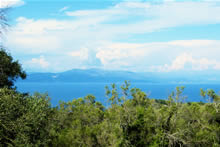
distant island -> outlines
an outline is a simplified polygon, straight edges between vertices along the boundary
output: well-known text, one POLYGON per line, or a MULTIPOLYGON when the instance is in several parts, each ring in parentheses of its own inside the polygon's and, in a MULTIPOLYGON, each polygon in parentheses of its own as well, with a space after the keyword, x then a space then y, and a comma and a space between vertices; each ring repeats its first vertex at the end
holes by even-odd
POLYGON ((158 83, 162 83, 187 84, 205 84, 214 84, 218 84, 220 81, 220 75, 216 72, 205 71, 201 72, 197 71, 181 72, 182 71, 176 72, 140 72, 122 71, 110 70, 96 69, 92 68, 94 69, 73 69, 68 71, 56 73, 42 73, 36 72, 28 73, 27 79, 25 80, 19 80, 19 82, 123 82, 126 80, 128 80, 132 82, 139 82, 158 83))

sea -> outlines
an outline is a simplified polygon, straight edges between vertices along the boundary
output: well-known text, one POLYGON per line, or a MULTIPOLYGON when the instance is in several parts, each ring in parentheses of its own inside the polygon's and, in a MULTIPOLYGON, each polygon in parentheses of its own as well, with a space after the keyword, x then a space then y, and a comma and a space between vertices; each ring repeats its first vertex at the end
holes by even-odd
MULTIPOLYGON (((17 82, 16 85, 18 91, 27 93, 34 94, 35 92, 46 93, 48 94, 51 100, 51 105, 54 106, 58 106, 61 101, 67 102, 77 98, 84 97, 89 94, 91 94, 95 96, 97 101, 101 102, 103 105, 107 106, 109 103, 108 98, 105 94, 105 88, 106 86, 111 87, 111 83, 97 83, 93 82, 85 83, 45 83, 33 82, 35 83, 27 82, 17 82)), ((211 89, 215 90, 216 93, 219 94, 220 88, 220 84, 173 84, 149 83, 140 82, 136 83, 131 83, 131 88, 138 88, 145 92, 149 98, 160 99, 166 100, 170 94, 174 91, 177 86, 184 86, 185 88, 183 92, 182 96, 186 98, 184 102, 201 102, 199 101, 205 102, 205 101, 200 95, 200 88, 207 89, 211 89)), ((115 83, 117 86, 117 88, 120 89, 120 87, 123 83, 115 83)), ((120 92, 122 91, 118 90, 119 94, 122 93, 120 92)))

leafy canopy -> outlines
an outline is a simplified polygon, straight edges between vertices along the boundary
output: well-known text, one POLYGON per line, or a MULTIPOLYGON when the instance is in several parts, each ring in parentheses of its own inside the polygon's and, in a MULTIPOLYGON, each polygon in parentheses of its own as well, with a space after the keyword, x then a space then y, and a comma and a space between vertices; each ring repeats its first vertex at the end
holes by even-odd
POLYGON ((0 88, 6 87, 8 88, 12 88, 14 86, 14 82, 19 78, 24 79, 26 78, 26 74, 23 70, 21 66, 18 61, 13 61, 13 60, 12 56, 3 49, 1 47, 0 52, 0 88))

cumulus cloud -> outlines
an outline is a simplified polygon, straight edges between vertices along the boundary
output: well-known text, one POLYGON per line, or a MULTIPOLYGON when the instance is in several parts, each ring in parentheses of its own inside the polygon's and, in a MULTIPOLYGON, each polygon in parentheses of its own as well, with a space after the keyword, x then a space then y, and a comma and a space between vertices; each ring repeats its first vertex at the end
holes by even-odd
POLYGON ((216 40, 180 40, 178 41, 163 42, 143 43, 138 44, 126 43, 111 43, 103 45, 97 52, 96 57, 101 60, 102 65, 106 68, 114 68, 119 69, 124 67, 130 70, 139 71, 166 71, 185 70, 183 69, 190 70, 204 70, 209 69, 219 70, 220 64, 219 57, 218 59, 218 54, 220 54, 220 41, 216 40), (169 61, 172 64, 168 65, 169 61), (165 64, 162 66, 160 65, 165 64))
POLYGON ((45 58, 44 56, 40 56, 39 58, 33 58, 29 61, 26 62, 25 66, 28 66, 25 68, 36 67, 34 68, 39 69, 44 68, 42 69, 48 68, 50 64, 49 63, 45 58))
POLYGON ((89 54, 88 52, 88 48, 82 48, 82 49, 75 51, 69 52, 68 55, 69 55, 76 58, 80 58, 80 60, 88 60, 89 54))
POLYGON ((6 8, 19 6, 24 5, 24 1, 20 0, 1 0, 0 3, 0 8, 6 8))
POLYGON ((196 71, 200 70, 204 70, 211 69, 220 70, 220 61, 215 60, 211 59, 208 59, 204 57, 202 58, 193 58, 192 54, 187 53, 183 53, 175 58, 170 65, 166 64, 162 66, 153 66, 151 67, 152 71, 165 72, 175 71, 180 70, 188 69, 189 70, 196 70, 196 71), (189 66, 191 67, 187 67, 187 65, 189 66))
POLYGON ((151 50, 151 49, 144 48, 145 44, 119 43, 110 43, 103 45, 104 46, 98 48, 96 55, 96 58, 98 58, 104 66, 104 67, 109 68, 119 68, 122 66, 135 66, 133 65, 137 63, 137 60, 140 60, 146 57, 147 55, 151 50))

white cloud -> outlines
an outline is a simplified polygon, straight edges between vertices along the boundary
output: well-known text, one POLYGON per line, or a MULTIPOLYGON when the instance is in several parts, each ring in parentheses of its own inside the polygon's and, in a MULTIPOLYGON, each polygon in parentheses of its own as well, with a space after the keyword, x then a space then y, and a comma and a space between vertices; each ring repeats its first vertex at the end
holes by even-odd
POLYGON ((20 6, 25 4, 24 1, 20 0, 1 0, 0 3, 0 8, 6 8, 20 6))
POLYGON ((27 66, 27 68, 33 67, 38 68, 44 68, 44 69, 49 67, 49 65, 50 65, 48 61, 47 62, 44 56, 40 56, 39 58, 33 58, 29 61, 26 62, 25 66, 27 66))
POLYGON ((100 59, 101 63, 103 64, 105 68, 119 68, 122 66, 135 66, 133 65, 137 63, 137 60, 140 60, 147 56, 147 54, 152 50, 145 49, 144 46, 145 46, 144 44, 120 43, 111 43, 107 44, 102 45, 104 46, 99 47, 96 54, 96 58, 100 59))
POLYGON ((181 70, 186 70, 184 69, 193 70, 204 70, 211 69, 220 70, 220 61, 218 61, 214 59, 208 59, 204 57, 202 58, 195 58, 191 55, 193 54, 186 53, 184 53, 178 56, 172 61, 171 65, 166 64, 162 66, 152 66, 151 69, 152 71, 165 72, 181 70), (186 67, 187 65, 191 67, 186 67))
POLYGON ((73 51, 67 54, 69 55, 76 58, 80 58, 80 60, 88 60, 89 55, 88 50, 88 48, 82 48, 82 49, 75 51, 73 51))
POLYGON ((176 2, 167 2, 156 4, 152 4, 148 2, 123 2, 116 5, 107 9, 89 10, 69 11, 65 13, 69 16, 74 16, 81 19, 95 18, 99 18, 108 25, 105 27, 109 27, 107 29, 103 28, 106 32, 110 31, 116 34, 116 35, 120 34, 133 33, 144 33, 156 31, 172 27, 177 27, 186 25, 190 25, 213 24, 220 23, 220 16, 217 14, 220 14, 220 6, 216 1, 210 2, 205 2, 181 1, 176 2), (129 20, 125 25, 120 25, 121 22, 129 20), (113 26, 111 22, 115 22, 113 26))
POLYGON ((127 70, 142 71, 160 71, 187 70, 204 70, 209 69, 220 70, 220 61, 217 54, 220 54, 220 40, 180 40, 178 41, 163 42, 145 43, 140 44, 128 43, 113 43, 105 44, 97 50, 96 56, 101 62, 104 68, 114 68, 119 69, 126 68, 127 70), (168 63, 171 62, 171 65, 166 64, 163 63, 168 63), (160 65, 164 64, 163 66, 160 65))

